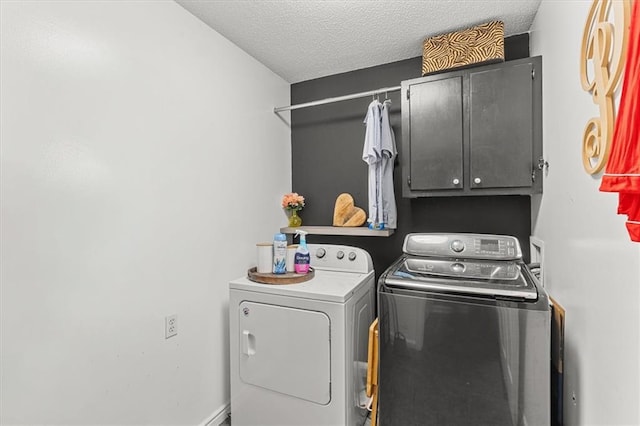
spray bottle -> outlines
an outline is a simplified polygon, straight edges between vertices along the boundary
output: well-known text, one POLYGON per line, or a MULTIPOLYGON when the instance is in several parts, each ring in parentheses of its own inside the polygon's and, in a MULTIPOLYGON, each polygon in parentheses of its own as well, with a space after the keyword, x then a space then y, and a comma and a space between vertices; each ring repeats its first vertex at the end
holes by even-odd
POLYGON ((300 242, 295 254, 294 261, 294 265, 295 273, 300 274, 307 274, 309 270, 310 264, 310 255, 307 247, 306 238, 307 231, 298 230, 295 235, 300 237, 300 242))

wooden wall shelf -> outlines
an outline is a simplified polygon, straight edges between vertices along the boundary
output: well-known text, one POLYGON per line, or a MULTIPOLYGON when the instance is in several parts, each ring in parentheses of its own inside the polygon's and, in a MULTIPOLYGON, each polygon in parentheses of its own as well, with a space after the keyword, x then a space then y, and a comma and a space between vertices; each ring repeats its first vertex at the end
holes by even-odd
POLYGON ((345 227, 323 226, 301 226, 299 227, 284 227, 280 229, 281 232, 287 234, 294 234, 299 230, 305 231, 310 235, 331 235, 354 236, 363 236, 388 237, 394 233, 394 229, 372 230, 365 226, 359 227, 345 227))

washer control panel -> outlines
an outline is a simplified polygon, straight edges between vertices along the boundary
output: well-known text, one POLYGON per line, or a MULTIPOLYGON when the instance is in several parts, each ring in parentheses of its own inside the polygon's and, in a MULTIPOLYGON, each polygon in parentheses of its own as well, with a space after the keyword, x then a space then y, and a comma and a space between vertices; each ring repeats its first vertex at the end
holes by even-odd
POLYGON ((460 257, 474 259, 514 260, 522 258, 522 252, 517 238, 510 236, 487 234, 454 234, 428 233, 423 234, 408 234, 405 238, 403 249, 404 253, 420 256, 443 257, 460 257))
POLYGON ((360 248, 347 246, 336 245, 308 244, 308 248, 311 256, 311 266, 315 268, 340 271, 365 273, 373 270, 372 262, 369 253, 360 248))

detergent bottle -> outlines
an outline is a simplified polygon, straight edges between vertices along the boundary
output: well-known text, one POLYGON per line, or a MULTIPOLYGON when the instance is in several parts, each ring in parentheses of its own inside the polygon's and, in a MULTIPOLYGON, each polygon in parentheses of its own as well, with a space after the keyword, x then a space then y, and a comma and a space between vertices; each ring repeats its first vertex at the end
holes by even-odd
POLYGON ((286 235, 282 233, 278 233, 274 235, 273 248, 273 268, 272 272, 275 274, 286 274, 286 254, 287 242, 286 235))

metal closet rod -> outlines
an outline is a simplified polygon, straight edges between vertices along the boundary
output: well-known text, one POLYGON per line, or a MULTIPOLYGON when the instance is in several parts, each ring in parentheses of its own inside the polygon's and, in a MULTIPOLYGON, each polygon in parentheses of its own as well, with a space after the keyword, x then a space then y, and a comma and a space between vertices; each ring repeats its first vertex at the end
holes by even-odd
POLYGON ((303 108, 321 105, 331 103, 354 99, 383 93, 396 91, 401 90, 401 86, 393 86, 369 91, 336 97, 329 98, 295 105, 279 107, 274 107, 274 114, 282 111, 288 111, 303 108))

